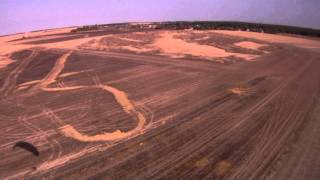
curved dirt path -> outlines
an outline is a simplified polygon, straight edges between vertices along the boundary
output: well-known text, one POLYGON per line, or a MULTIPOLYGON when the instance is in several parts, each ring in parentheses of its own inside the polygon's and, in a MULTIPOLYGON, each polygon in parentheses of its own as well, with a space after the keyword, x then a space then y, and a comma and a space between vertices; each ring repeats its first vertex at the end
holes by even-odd
MULTIPOLYGON (((121 105, 124 111, 128 114, 137 119, 138 119, 138 125, 134 129, 127 132, 121 132, 120 130, 116 130, 115 132, 110 133, 106 133, 95 135, 89 136, 81 133, 74 128, 70 125, 66 125, 60 128, 60 130, 64 136, 68 137, 84 142, 108 141, 112 141, 124 139, 129 137, 142 131, 146 123, 146 119, 143 114, 138 111, 131 102, 128 98, 126 93, 115 88, 110 86, 104 85, 99 85, 99 86, 95 88, 100 88, 109 92, 113 94, 115 98, 119 105, 121 105)), ((62 88, 58 88, 58 90, 69 90, 73 88, 71 87, 70 87, 66 89, 62 88)), ((86 86, 88 87, 80 87, 76 89, 89 88, 93 88, 95 87, 90 87, 86 86)), ((47 90, 51 91, 50 90, 50 88, 46 89, 47 90)))
POLYGON ((48 86, 53 83, 62 71, 68 58, 72 53, 72 51, 61 56, 56 62, 54 66, 44 79, 41 80, 38 84, 33 87, 33 90, 39 89, 50 92, 75 90, 96 88, 104 90, 112 94, 117 102, 122 107, 125 112, 134 118, 138 120, 137 126, 133 129, 127 132, 122 132, 119 130, 114 131, 116 132, 99 134, 91 136, 81 133, 77 130, 71 125, 67 124, 59 128, 60 132, 65 136, 79 141, 86 142, 109 141, 121 140, 122 139, 127 138, 142 131, 146 123, 146 119, 143 114, 137 110, 133 104, 129 99, 126 93, 113 87, 107 85, 103 85, 99 82, 97 76, 94 80, 97 84, 94 86, 73 86, 69 87, 49 88, 48 86))

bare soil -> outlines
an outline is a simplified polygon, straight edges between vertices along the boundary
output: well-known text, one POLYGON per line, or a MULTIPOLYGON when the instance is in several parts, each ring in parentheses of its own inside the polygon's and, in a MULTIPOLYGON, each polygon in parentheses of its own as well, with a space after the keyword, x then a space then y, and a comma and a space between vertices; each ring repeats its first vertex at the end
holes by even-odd
MULTIPOLYGON (((275 35, 215 31, 173 32, 175 36, 170 37, 189 46, 176 54, 184 54, 179 58, 172 58, 168 52, 152 49, 163 31, 147 32, 111 34, 100 32, 94 36, 69 40, 39 43, 39 39, 49 37, 44 35, 36 37, 38 43, 30 45, 22 41, 1 41, 0 54, 12 59, 12 63, 0 68, 0 149, 0 179, 193 179, 320 179, 320 132, 320 59, 319 42, 275 35), (250 55, 256 57, 247 62, 241 57, 218 56, 214 51, 210 59, 195 55, 193 51, 200 46, 216 48, 221 52, 250 55), (34 145, 41 154, 37 157, 22 149, 12 149, 15 143, 23 140, 34 145), (116 47, 127 46, 140 49, 151 48, 150 52, 135 52, 108 48, 112 46, 116 47), (237 46, 242 42, 246 42, 244 46, 237 46)), ((50 31, 50 36, 70 36, 66 32, 55 34, 50 31)), ((6 40, 18 37, 0 37, 6 40)))

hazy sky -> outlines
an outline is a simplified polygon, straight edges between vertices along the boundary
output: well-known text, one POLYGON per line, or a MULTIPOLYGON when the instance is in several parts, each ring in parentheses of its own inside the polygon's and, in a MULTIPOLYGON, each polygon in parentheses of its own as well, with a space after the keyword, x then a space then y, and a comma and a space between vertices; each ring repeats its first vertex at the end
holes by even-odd
POLYGON ((91 24, 120 22, 137 21, 162 21, 185 20, 229 20, 270 23, 292 25, 320 28, 320 0, 0 0, 0 34, 4 34, 49 28, 91 24))

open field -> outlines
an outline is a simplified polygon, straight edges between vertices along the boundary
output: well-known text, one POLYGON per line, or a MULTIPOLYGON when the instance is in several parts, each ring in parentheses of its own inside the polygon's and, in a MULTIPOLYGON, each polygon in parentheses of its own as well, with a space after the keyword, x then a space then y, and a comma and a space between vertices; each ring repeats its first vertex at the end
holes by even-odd
POLYGON ((2 134, 0 138, 0 179, 36 178, 79 179, 194 179, 200 178, 215 179, 320 179, 320 41, 294 37, 235 31, 181 31, 107 32, 69 33, 61 30, 55 33, 36 35, 23 39, 18 35, 0 37, 0 130, 2 134), (35 157, 29 152, 22 149, 13 149, 14 144, 19 141, 28 141, 38 148, 40 155, 35 157))

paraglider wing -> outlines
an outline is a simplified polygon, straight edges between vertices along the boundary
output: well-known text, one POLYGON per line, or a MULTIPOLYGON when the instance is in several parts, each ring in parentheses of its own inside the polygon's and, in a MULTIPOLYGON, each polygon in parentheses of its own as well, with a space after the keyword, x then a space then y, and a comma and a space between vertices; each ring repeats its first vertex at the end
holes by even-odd
POLYGON ((33 145, 27 142, 21 141, 17 142, 13 147, 14 150, 17 146, 18 147, 24 149, 32 153, 33 155, 38 156, 39 156, 40 153, 39 152, 37 148, 33 145))

